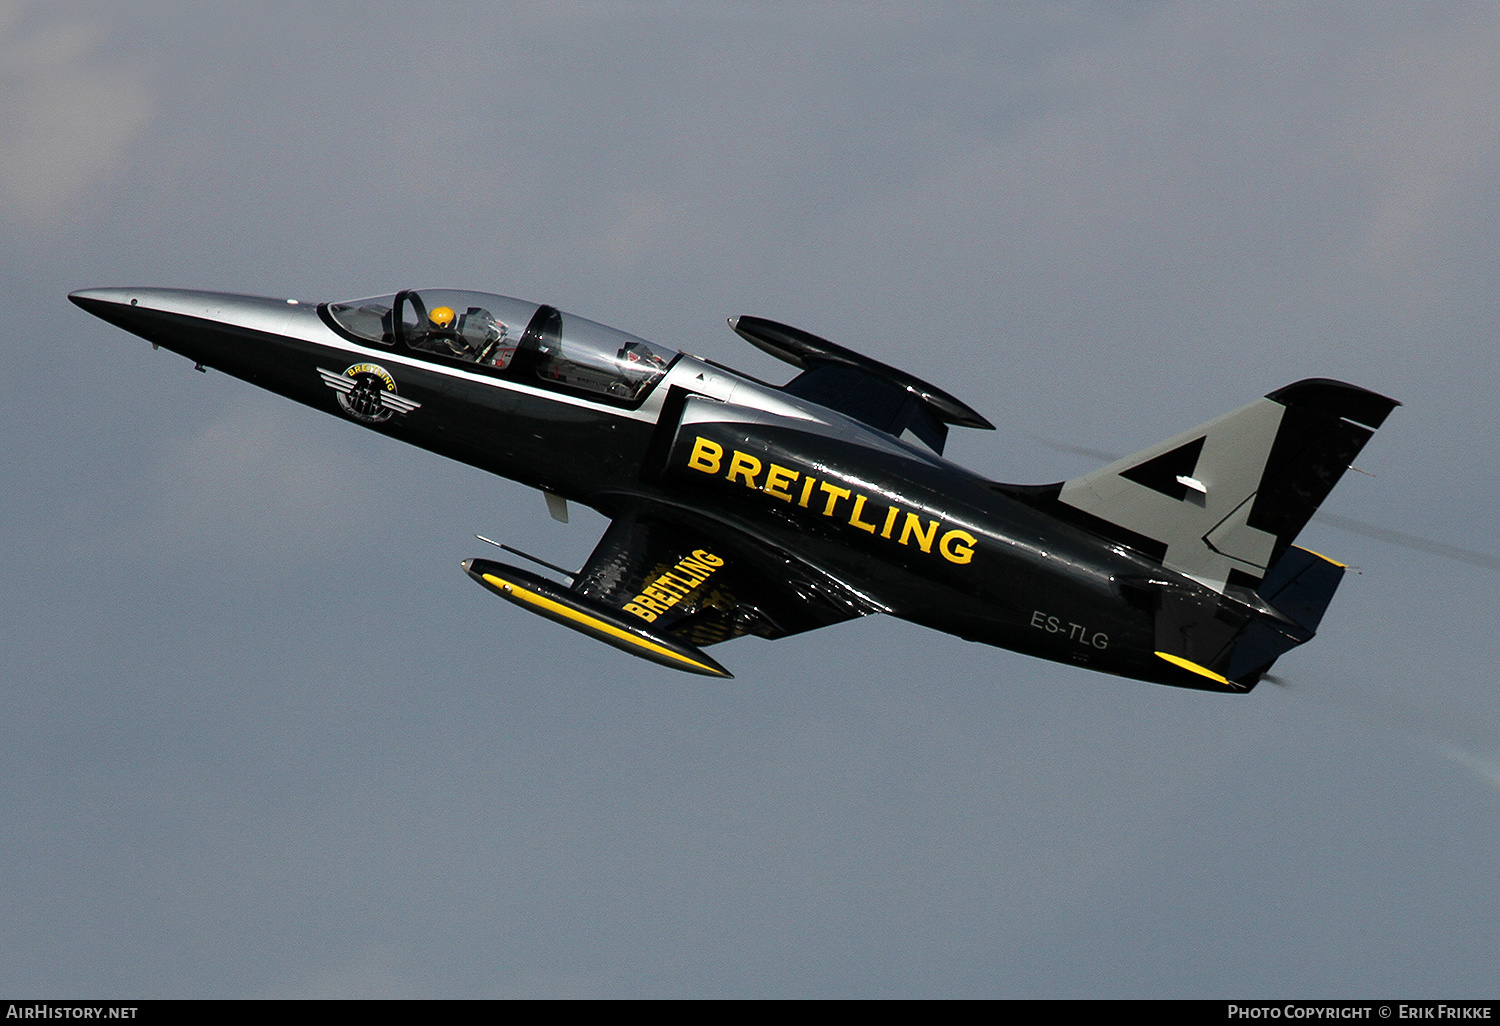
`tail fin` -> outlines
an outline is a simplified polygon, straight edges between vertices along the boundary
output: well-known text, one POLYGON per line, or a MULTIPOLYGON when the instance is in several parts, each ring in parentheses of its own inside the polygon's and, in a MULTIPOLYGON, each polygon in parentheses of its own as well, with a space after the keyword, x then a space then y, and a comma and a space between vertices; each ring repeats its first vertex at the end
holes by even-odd
POLYGON ((1232 583, 1256 590, 1273 576, 1296 537, 1397 402, 1356 386, 1324 379, 1310 379, 1288 385, 1240 409, 1062 485, 1057 501, 1079 512, 1088 526, 1151 554, 1163 564, 1221 593, 1232 583))

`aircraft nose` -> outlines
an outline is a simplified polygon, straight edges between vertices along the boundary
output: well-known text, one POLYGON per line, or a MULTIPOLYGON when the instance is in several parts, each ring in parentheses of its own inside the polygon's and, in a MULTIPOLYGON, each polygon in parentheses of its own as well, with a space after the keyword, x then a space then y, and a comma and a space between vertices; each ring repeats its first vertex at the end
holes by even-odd
POLYGON ((127 287, 77 289, 68 296, 72 302, 88 313, 143 338, 155 345, 189 358, 202 369, 205 365, 243 376, 261 374, 279 360, 272 353, 285 353, 276 347, 285 339, 287 325, 297 316, 303 325, 317 316, 314 305, 304 306, 296 301, 199 290, 127 287))
POLYGON ((191 298, 192 293, 134 288, 110 287, 77 290, 69 294, 70 301, 93 316, 157 343, 166 343, 163 338, 157 337, 165 322, 164 314, 184 304, 177 300, 179 296, 191 298))
POLYGON ((90 314, 133 333, 144 336, 158 321, 150 293, 140 289, 110 287, 84 289, 71 292, 68 298, 78 307, 90 314))
POLYGON ((263 336, 281 336, 293 316, 316 317, 315 305, 304 306, 295 300, 186 289, 113 287, 84 289, 72 292, 68 298, 76 305, 91 314, 177 352, 199 359, 210 350, 201 348, 211 342, 213 348, 221 352, 246 331, 263 336), (193 354, 184 350, 184 346, 194 348, 193 354))
POLYGON ((95 288, 73 291, 68 297, 73 303, 86 311, 97 316, 114 307, 129 306, 135 298, 130 290, 121 288, 95 288))

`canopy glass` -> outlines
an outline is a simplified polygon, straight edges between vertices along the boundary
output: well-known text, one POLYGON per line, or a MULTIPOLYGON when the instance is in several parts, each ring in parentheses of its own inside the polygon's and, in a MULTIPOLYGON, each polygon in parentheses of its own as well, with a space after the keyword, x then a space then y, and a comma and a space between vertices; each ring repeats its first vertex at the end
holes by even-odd
POLYGON ((503 296, 459 290, 425 289, 326 305, 323 312, 334 326, 354 339, 404 349, 435 362, 491 368, 509 379, 537 382, 559 390, 632 404, 645 397, 678 354, 616 329, 545 306, 503 296))

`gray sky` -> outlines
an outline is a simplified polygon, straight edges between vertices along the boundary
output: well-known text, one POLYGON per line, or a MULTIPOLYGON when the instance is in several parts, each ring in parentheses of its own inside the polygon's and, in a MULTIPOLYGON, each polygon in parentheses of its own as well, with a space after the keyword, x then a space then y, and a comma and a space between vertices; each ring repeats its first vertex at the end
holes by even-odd
POLYGON ((478 531, 576 566, 603 530, 593 513, 556 525, 538 495, 152 350, 65 303, 75 287, 160 284, 333 301, 420 285, 479 289, 539 300, 782 381, 786 373, 728 333, 723 318, 746 312, 789 321, 929 378, 987 414, 999 431, 955 433, 949 455, 1005 481, 1058 481, 1098 463, 1039 443, 1132 452, 1307 375, 1347 379, 1404 401, 1325 508, 1398 534, 1499 555, 1500 12, 1483 4, 624 4, 82 3, 0 2, 0 285, 9 324, 0 384, 0 696, 0 991, 75 996, 997 995, 1002 996, 1495 996, 1500 950, 1500 714, 1495 571, 1314 522, 1304 543, 1363 569, 1345 581, 1317 639, 1277 665, 1289 684, 1238 698, 1179 691, 1048 664, 877 617, 772 644, 747 638, 713 650, 737 679, 710 683, 632 659, 496 602, 458 571, 478 531))

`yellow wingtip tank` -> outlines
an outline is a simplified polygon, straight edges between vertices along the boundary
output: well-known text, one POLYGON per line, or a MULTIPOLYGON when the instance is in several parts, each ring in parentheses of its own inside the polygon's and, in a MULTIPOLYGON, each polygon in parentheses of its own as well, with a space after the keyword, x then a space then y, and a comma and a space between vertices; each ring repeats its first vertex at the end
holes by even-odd
POLYGON ((700 649, 676 638, 646 630, 632 623, 621 613, 561 585, 512 566, 484 559, 471 559, 461 564, 464 571, 481 586, 522 608, 633 655, 682 671, 732 680, 733 675, 700 649))

